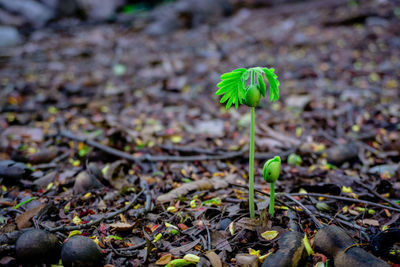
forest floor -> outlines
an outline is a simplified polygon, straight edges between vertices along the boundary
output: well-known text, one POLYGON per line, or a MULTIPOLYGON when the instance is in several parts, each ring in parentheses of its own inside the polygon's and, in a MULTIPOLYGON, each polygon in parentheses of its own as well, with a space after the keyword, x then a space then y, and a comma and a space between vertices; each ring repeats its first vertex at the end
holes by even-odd
MULTIPOLYGON (((0 181, 1 264, 15 264, 14 241, 25 229, 38 228, 54 233, 60 243, 75 234, 91 237, 103 250, 105 264, 117 266, 164 265, 189 253, 201 256, 201 266, 232 266, 243 260, 238 254, 254 254, 260 265, 267 254, 278 250, 280 236, 291 230, 306 234, 315 250, 315 234, 322 225, 334 224, 341 227, 358 243, 381 242, 374 237, 386 229, 393 229, 392 237, 400 223, 400 115, 399 71, 400 67, 400 10, 392 1, 350 1, 344 4, 339 1, 319 1, 255 9, 243 9, 215 24, 180 30, 165 36, 153 37, 119 24, 86 25, 46 28, 34 32, 26 43, 10 50, 0 58, 0 181), (245 106, 226 110, 215 94, 220 75, 237 68, 253 66, 274 67, 280 82, 280 100, 271 104, 264 100, 256 110, 256 153, 255 157, 256 221, 249 220, 247 182, 250 109, 245 106), (274 218, 267 215, 269 185, 261 178, 264 161, 276 155, 282 158, 281 174, 276 184, 276 214, 274 218), (286 158, 294 152, 302 159, 297 165, 289 165, 286 158)), ((393 245, 384 243, 381 249, 363 247, 393 265, 400 264, 399 257, 388 251, 393 245)), ((311 266, 319 261, 331 266, 335 256, 315 252, 304 259, 303 266, 311 266)))

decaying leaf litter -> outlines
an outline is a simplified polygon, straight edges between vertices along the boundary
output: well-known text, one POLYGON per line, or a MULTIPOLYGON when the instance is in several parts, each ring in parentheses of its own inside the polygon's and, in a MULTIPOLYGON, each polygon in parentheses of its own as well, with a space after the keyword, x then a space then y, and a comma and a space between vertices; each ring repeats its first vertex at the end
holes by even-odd
POLYGON ((394 245, 385 235, 398 236, 399 200, 399 119, 400 105, 398 84, 400 25, 394 1, 365 1, 354 4, 326 1, 239 10, 216 24, 181 30, 164 36, 154 37, 119 24, 87 25, 57 30, 50 28, 36 31, 25 44, 12 50, 0 70, 2 87, 0 124, 1 130, 1 243, 2 263, 13 262, 16 238, 26 229, 35 228, 54 233, 61 243, 74 234, 94 239, 103 251, 105 263, 118 266, 165 265, 188 254, 201 256, 199 264, 217 266, 274 261, 281 252, 290 261, 310 266, 329 258, 328 264, 339 264, 349 247, 364 248, 392 264, 399 264, 398 254, 389 252, 394 245), (249 220, 247 188, 248 147, 250 113, 244 108, 225 110, 215 95, 219 75, 238 66, 274 66, 281 82, 281 99, 273 104, 262 103, 257 113, 256 138, 256 221, 249 220), (262 162, 276 154, 282 158, 281 176, 276 183, 276 216, 272 218, 266 215, 268 204, 268 187, 262 178, 262 162), (323 248, 307 256, 307 242, 298 242, 305 234, 314 248, 329 244, 330 230, 343 238, 343 246, 323 248), (287 158, 292 152, 300 156, 301 164, 287 164, 287 158), (328 223, 345 229, 329 228, 317 237, 315 232, 328 223), (291 229, 293 233, 290 241, 280 238, 291 229), (293 250, 305 251, 295 259, 293 250))

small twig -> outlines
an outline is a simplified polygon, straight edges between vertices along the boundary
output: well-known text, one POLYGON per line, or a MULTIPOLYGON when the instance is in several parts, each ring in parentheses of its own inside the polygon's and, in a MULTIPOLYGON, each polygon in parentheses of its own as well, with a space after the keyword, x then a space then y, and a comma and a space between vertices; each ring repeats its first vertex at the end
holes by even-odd
POLYGON ((137 251, 123 250, 124 248, 119 249, 115 249, 112 245, 113 244, 110 244, 111 248, 111 250, 107 250, 105 251, 110 251, 114 252, 117 256, 124 257, 133 257, 136 252, 137 254, 137 251), (122 251, 126 253, 121 253, 122 251))
POLYGON ((367 191, 374 195, 376 197, 390 204, 394 207, 400 210, 400 206, 398 205, 394 202, 382 196, 381 195, 370 188, 365 184, 360 181, 358 181, 354 180, 354 182, 366 189, 367 189, 367 191))
MULTIPOLYGON (((141 242, 135 245, 129 247, 119 248, 115 250, 119 251, 127 251, 137 249, 146 245, 146 243, 148 242, 145 241, 141 242)), ((107 251, 111 251, 113 249, 104 249, 107 251)))
POLYGON ((207 149, 195 147, 180 146, 164 145, 162 145, 158 146, 164 150, 171 151, 176 151, 185 153, 198 154, 211 154, 209 155, 222 154, 226 152, 224 151, 218 151, 207 149))
POLYGON ((149 186, 146 180, 142 179, 141 178, 140 185, 141 187, 144 191, 145 196, 146 196, 145 208, 144 208, 146 212, 149 212, 152 208, 152 199, 151 192, 149 188, 149 186))
POLYGON ((344 220, 337 218, 333 218, 330 216, 326 214, 324 214, 320 212, 318 212, 317 215, 321 217, 323 217, 329 220, 329 221, 333 221, 334 220, 340 223, 341 224, 345 225, 352 228, 357 229, 363 236, 367 241, 369 241, 369 237, 365 231, 365 228, 362 227, 355 224, 350 223, 344 220))
POLYGON ((202 221, 206 229, 207 235, 208 247, 208 251, 211 251, 211 238, 209 229, 205 220, 203 218, 202 221))
MULTIPOLYGON (((297 210, 292 207, 288 204, 282 200, 281 200, 275 196, 275 200, 280 204, 287 207, 292 210, 297 212, 297 210)), ((257 189, 254 189, 254 191, 260 194, 270 197, 270 194, 267 193, 257 189)), ((230 185, 243 188, 248 189, 248 186, 246 185, 242 185, 233 183, 229 183, 230 185)))
MULTIPOLYGON (((91 227, 92 226, 100 224, 102 221, 110 219, 128 210, 135 204, 137 199, 143 192, 143 191, 138 194, 136 194, 133 198, 129 203, 129 204, 124 207, 120 209, 110 213, 106 216, 97 219, 85 224, 73 226, 61 226, 53 228, 48 228, 46 227, 49 232, 54 232, 59 231, 64 232, 78 230, 86 229, 91 227)), ((135 211, 139 214, 145 213, 147 211, 144 209, 140 209, 135 211)))
POLYGON ((321 229, 323 226, 323 224, 314 216, 312 212, 308 209, 300 202, 288 194, 287 193, 283 193, 284 196, 294 202, 301 207, 304 212, 310 217, 318 229, 321 229))
POLYGON ((33 168, 37 170, 42 169, 48 169, 55 168, 57 167, 56 163, 44 163, 46 164, 42 164, 34 165, 33 168))
POLYGON ((67 158, 71 155, 71 151, 69 150, 68 150, 59 156, 55 158, 50 162, 52 163, 56 163, 61 161, 67 158))
POLYGON ((294 196, 307 196, 321 197, 328 198, 345 201, 359 203, 367 205, 369 205, 385 209, 391 210, 396 212, 400 212, 400 209, 395 208, 380 204, 364 200, 356 199, 352 198, 344 197, 339 196, 322 194, 316 193, 292 193, 289 195, 294 196))
MULTIPOLYGON (((136 157, 124 152, 101 144, 95 141, 82 137, 77 136, 72 133, 68 131, 61 131, 59 135, 68 139, 84 143, 90 146, 94 147, 107 153, 136 163, 143 161, 157 162, 162 161, 209 161, 224 160, 241 157, 248 158, 248 154, 246 157, 247 149, 236 151, 226 152, 221 154, 215 155, 201 155, 189 156, 151 155, 145 155, 136 157)), ((275 156, 277 154, 282 157, 286 157, 296 149, 292 149, 279 153, 255 153, 255 159, 263 159, 275 156)))
POLYGON ((85 143, 90 146, 94 147, 107 153, 118 157, 124 158, 131 161, 137 161, 136 157, 133 157, 133 156, 129 154, 118 150, 101 144, 95 141, 82 137, 77 136, 72 133, 68 131, 60 131, 60 136, 76 141, 85 143))

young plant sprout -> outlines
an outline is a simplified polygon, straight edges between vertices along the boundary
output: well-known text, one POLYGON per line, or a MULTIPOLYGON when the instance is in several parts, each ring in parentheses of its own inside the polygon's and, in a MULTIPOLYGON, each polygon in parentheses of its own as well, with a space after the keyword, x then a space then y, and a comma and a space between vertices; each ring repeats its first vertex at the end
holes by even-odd
POLYGON ((237 110, 239 104, 245 104, 251 108, 250 146, 249 149, 249 201, 250 217, 255 218, 254 201, 254 150, 255 116, 255 107, 259 104, 261 97, 266 97, 266 90, 265 79, 267 80, 270 86, 270 94, 269 101, 273 102, 279 99, 279 82, 273 68, 257 67, 247 69, 240 68, 224 74, 220 77, 222 81, 216 85, 219 89, 216 93, 216 95, 223 95, 219 103, 223 103, 227 101, 226 109, 228 109, 234 104, 237 110), (250 78, 250 83, 246 88, 246 81, 250 78))
POLYGON ((281 160, 279 156, 275 156, 274 158, 270 159, 264 164, 263 171, 263 176, 265 181, 269 183, 270 183, 270 198, 269 209, 269 213, 272 217, 274 214, 274 207, 275 183, 277 180, 279 176, 280 172, 281 160))

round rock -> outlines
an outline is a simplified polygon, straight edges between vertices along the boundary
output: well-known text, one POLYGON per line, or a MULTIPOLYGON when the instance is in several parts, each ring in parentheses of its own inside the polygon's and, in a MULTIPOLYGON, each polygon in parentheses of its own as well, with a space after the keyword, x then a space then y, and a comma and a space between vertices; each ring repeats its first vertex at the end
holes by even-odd
POLYGON ((94 267, 103 266, 104 258, 103 254, 101 250, 95 242, 91 239, 87 237, 81 236, 73 236, 63 245, 61 253, 61 257, 64 267, 94 267))
POLYGON ((44 264, 53 263, 57 263, 60 257, 60 245, 58 241, 56 236, 46 231, 42 230, 35 229, 33 230, 29 230, 25 232, 17 239, 16 246, 16 256, 18 261, 22 263, 28 263, 35 264, 46 263, 44 264))

